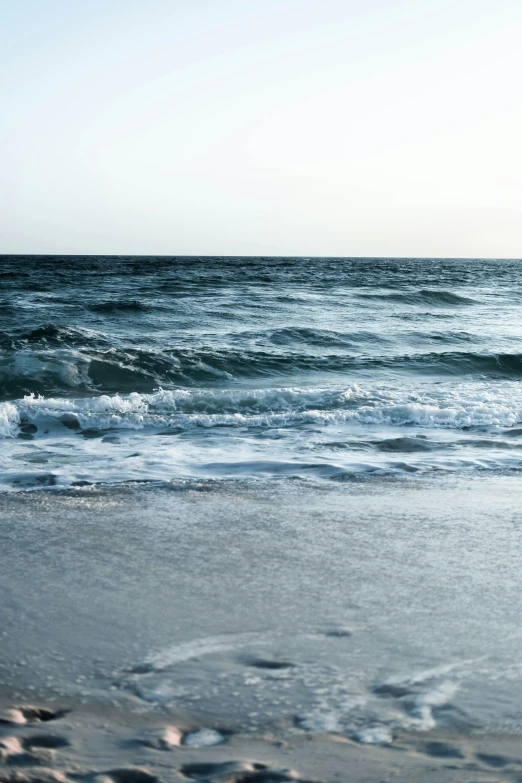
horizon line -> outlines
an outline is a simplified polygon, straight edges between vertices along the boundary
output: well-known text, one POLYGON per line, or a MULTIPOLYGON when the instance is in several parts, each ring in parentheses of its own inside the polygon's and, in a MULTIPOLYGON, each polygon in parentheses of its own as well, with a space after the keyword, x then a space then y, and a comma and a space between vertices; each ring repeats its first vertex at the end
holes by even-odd
POLYGON ((431 256, 413 255, 409 256, 355 255, 298 255, 290 254, 280 255, 258 254, 218 254, 214 255, 202 254, 179 254, 119 253, 0 253, 0 259, 9 258, 51 258, 55 257, 70 258, 132 258, 195 259, 199 258, 214 259, 272 259, 341 260, 383 260, 410 261, 414 260, 455 261, 522 261, 522 257, 480 256, 431 256))

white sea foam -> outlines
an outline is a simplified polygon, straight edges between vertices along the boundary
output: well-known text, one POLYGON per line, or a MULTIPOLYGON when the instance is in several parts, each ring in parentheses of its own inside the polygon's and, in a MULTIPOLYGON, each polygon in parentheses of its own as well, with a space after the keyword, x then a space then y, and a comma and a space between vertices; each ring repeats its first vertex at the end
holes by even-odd
POLYGON ((389 745, 393 740, 393 734, 390 728, 386 726, 374 726, 361 729, 353 734, 353 738, 363 744, 389 745))
POLYGON ((480 389, 464 384, 428 388, 424 393, 380 387, 367 390, 355 385, 343 390, 288 388, 218 390, 204 389, 159 390, 150 394, 108 395, 86 398, 46 398, 30 395, 18 401, 0 403, 0 439, 6 439, 0 457, 0 486, 10 490, 133 481, 165 481, 209 478, 296 477, 332 480, 354 475, 389 475, 441 471, 522 469, 522 438, 508 437, 522 417, 522 390, 517 382, 485 383, 480 389), (474 423, 489 428, 478 435, 461 431, 474 423))
POLYGON ((444 664, 402 676, 394 676, 387 679, 384 684, 389 685, 418 685, 462 669, 474 661, 465 661, 455 662, 444 664))
POLYGON ((196 732, 190 733, 184 737, 183 744, 188 746, 197 748, 217 745, 223 743, 226 738, 219 732, 215 730, 207 728, 202 728, 196 732))
POLYGON ((18 408, 13 404, 9 402, 0 403, 0 437, 6 438, 7 437, 14 437, 17 433, 20 422, 20 414, 18 408))
MULTIPOLYGON (((151 394, 107 395, 79 399, 38 397, 30 395, 11 403, 17 413, 9 412, 10 421, 26 420, 36 424, 69 416, 74 416, 82 427, 141 429, 175 427, 181 429, 223 427, 286 427, 309 423, 326 424, 354 423, 369 426, 379 425, 428 427, 439 429, 459 429, 472 426, 509 427, 522 423, 522 390, 517 382, 508 381, 498 385, 488 383, 481 386, 461 384, 438 391, 432 388, 421 392, 381 388, 365 390, 355 384, 344 390, 283 388, 223 391, 205 390, 159 390, 151 394)), ((9 437, 15 434, 12 426, 0 428, 0 436, 9 437)))
POLYGON ((456 682, 446 681, 426 693, 417 695, 412 713, 415 720, 415 727, 423 731, 429 731, 436 727, 436 721, 433 715, 433 709, 442 707, 451 702, 459 689, 459 685, 456 682))
POLYGON ((328 713, 315 711, 300 715, 298 719, 300 728, 312 733, 318 733, 337 732, 341 731, 341 728, 338 715, 334 713, 328 713))
POLYGON ((270 640, 270 634, 250 632, 240 634, 234 634, 212 637, 207 637, 180 644, 173 645, 149 656, 146 661, 157 670, 164 669, 175 664, 187 661, 197 657, 240 649, 250 645, 259 645, 267 644, 270 640))

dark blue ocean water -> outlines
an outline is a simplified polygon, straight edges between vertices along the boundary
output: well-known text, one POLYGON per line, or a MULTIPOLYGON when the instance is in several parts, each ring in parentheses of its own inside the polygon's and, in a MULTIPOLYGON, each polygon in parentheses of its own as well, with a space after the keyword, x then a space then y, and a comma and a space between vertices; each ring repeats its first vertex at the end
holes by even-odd
POLYGON ((0 473, 2 489, 145 480, 163 481, 239 477, 302 477, 341 480, 362 474, 519 469, 522 465, 522 275, 519 261, 491 260, 258 258, 40 257, 0 257, 0 473))

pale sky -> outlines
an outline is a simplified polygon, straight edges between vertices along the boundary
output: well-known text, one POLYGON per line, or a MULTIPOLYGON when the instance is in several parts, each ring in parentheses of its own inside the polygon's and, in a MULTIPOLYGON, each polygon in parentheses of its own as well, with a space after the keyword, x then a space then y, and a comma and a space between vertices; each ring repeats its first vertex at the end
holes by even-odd
POLYGON ((1 23, 0 204, 0 253, 144 254, 522 257, 522 2, 516 0, 27 0, 0 0, 1 23))

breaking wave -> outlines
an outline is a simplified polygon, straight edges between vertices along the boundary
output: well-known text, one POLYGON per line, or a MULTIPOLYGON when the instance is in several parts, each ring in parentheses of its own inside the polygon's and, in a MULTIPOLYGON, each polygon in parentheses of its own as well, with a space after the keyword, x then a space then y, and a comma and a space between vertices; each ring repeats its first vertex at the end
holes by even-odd
MULTIPOLYGON (((390 390, 366 390, 355 384, 344 390, 281 388, 242 390, 183 389, 158 391, 148 394, 134 392, 128 395, 104 395, 80 399, 48 398, 29 395, 19 401, 0 403, 0 434, 5 437, 15 436, 19 427, 28 423, 43 425, 50 421, 62 422, 69 426, 73 423, 82 428, 181 429, 224 427, 259 428, 290 427, 309 424, 343 424, 408 426, 463 430, 470 427, 514 427, 522 422, 522 391, 516 383, 500 389, 485 386, 481 389, 465 386, 443 392, 408 393, 390 390)), ((430 444, 407 438, 380 439, 375 445, 381 451, 430 451, 430 444)))

